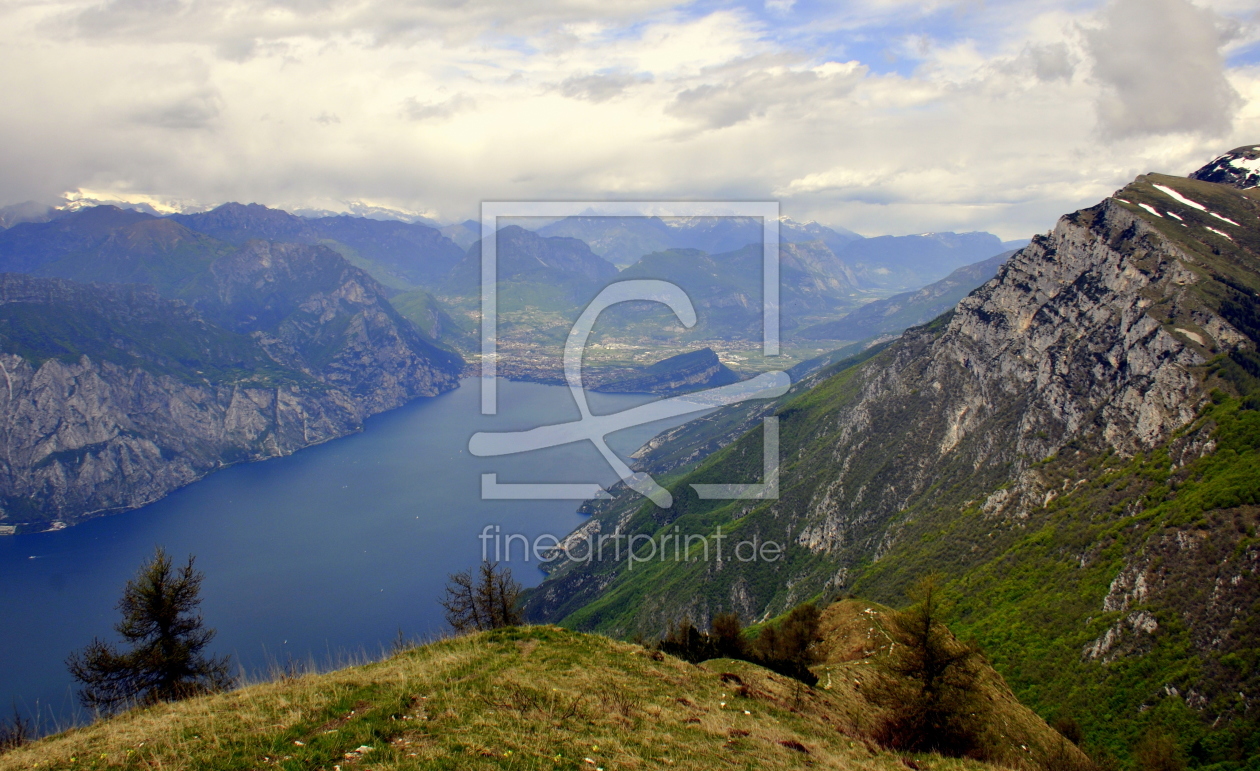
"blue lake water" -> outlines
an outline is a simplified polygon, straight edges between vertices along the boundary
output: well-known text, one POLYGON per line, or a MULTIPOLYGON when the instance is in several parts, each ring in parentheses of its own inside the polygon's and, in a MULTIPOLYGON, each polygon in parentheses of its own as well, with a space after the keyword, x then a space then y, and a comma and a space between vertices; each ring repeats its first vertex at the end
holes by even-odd
MULTIPOLYGON (((224 469, 143 509, 92 520, 64 531, 0 538, 0 709, 13 702, 30 716, 38 711, 45 726, 72 720, 76 712, 72 684, 64 665, 65 657, 97 636, 114 641, 115 605, 126 582, 160 543, 180 562, 192 553, 205 576, 202 610, 206 623, 218 630, 213 652, 229 654, 251 674, 277 662, 313 660, 327 666, 359 651, 377 655, 401 631, 415 638, 439 632, 444 624, 437 601, 449 574, 478 564, 483 543, 477 537, 486 525, 498 524, 505 533, 566 535, 583 520, 572 501, 481 501, 480 473, 496 471, 500 482, 614 482, 616 476, 590 443, 583 442, 515 456, 479 459, 468 454, 468 440, 475 431, 506 431, 577 419, 579 414, 567 387, 499 381, 499 415, 481 416, 477 381, 469 379, 453 392, 416 402, 368 420, 363 432, 281 458, 224 469)), ((656 433, 685 418, 619 431, 608 442, 623 458, 656 433)), ((641 396, 590 394, 594 413, 615 412, 648 401, 641 396)), ((543 575, 518 552, 510 564, 517 579, 527 586, 537 585, 543 575)))

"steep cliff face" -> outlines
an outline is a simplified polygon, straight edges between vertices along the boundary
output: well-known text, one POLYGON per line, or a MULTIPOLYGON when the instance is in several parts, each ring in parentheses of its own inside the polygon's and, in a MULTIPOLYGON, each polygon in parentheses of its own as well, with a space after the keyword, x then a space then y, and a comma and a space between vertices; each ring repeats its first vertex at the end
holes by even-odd
POLYGON ((72 524, 95 514, 132 508, 151 502, 225 464, 277 456, 357 430, 366 416, 454 387, 460 366, 454 357, 427 344, 382 298, 379 285, 326 248, 256 243, 213 264, 214 293, 203 295, 197 307, 161 298, 152 289, 130 285, 94 285, 0 273, 0 365, 4 378, 0 419, 0 522, 24 530, 41 529, 54 521, 72 524))
MULTIPOLYGON (((994 278, 933 324, 908 331, 892 348, 780 408, 787 446, 779 501, 758 506, 760 526, 825 560, 809 560, 815 569, 830 564, 830 587, 844 585, 847 570, 885 554, 906 522, 946 501, 957 505, 980 495, 986 515, 1020 519, 1046 499, 1034 467, 1069 444, 1126 456, 1153 447, 1193 420, 1207 397, 1199 370, 1215 352, 1253 344, 1215 309, 1200 285, 1211 280, 1202 255, 1166 236, 1132 204, 1109 199, 1098 206, 1063 218, 1054 230, 1011 258, 994 278)), ((781 585, 769 596, 745 595, 745 609, 756 616, 775 611, 822 587, 815 576, 790 592, 781 585)), ((653 521, 672 521, 692 511, 713 510, 716 504, 695 502, 684 487, 674 511, 653 513, 653 521)), ((757 569, 748 565, 729 570, 719 583, 738 583, 738 575, 757 569)), ((687 481, 707 482, 721 470, 720 465, 687 481)), ((543 591, 565 596, 561 576, 543 591)), ((1232 193, 1243 208, 1256 206, 1245 194, 1232 193)), ((1199 227, 1198 238, 1215 239, 1214 234, 1199 227)), ((642 620, 653 627, 668 619, 642 620)))
POLYGON ((134 508, 149 503, 225 464, 283 455, 357 430, 365 414, 361 406, 343 391, 284 385, 206 383, 197 385, 169 376, 84 358, 72 363, 50 358, 37 368, 20 356, 1 354, 0 363, 6 381, 0 416, 0 445, 4 463, 0 467, 0 522, 24 529, 42 529, 56 520, 70 525, 94 515, 134 508))
MULTIPOLYGON (((1088 437, 1125 456, 1151 446, 1194 418, 1202 395, 1193 369, 1206 361, 1199 349, 1148 312, 1157 300, 1180 307, 1197 305, 1188 294, 1196 276, 1184 266, 1180 250, 1160 239, 1146 223, 1118 203, 1107 201, 1097 209, 1064 219, 1049 236, 1038 238, 1002 269, 997 278, 963 300, 942 328, 910 332, 879 366, 866 367, 852 383, 860 395, 832 415, 827 449, 837 469, 825 483, 789 503, 804 507, 797 542, 813 551, 857 550, 877 555, 884 523, 932 485, 970 484, 968 478, 1015 477, 1076 438, 1088 437), (904 461, 888 458, 891 443, 904 461)), ((1243 337, 1214 312, 1195 307, 1199 327, 1213 329, 1230 344, 1243 337)), ((1002 490, 992 496, 991 507, 1018 516, 1029 502, 1002 490)))
MULTIPOLYGON (((672 484, 674 507, 660 510, 626 495, 600 506, 573 541, 604 535, 712 534, 720 524, 730 544, 754 538, 786 547, 778 560, 663 559, 631 567, 625 559, 561 561, 528 602, 534 616, 619 633, 654 633, 684 614, 702 623, 718 612, 736 611, 747 620, 762 620, 814 595, 847 592, 898 602, 906 583, 927 572, 945 572, 960 597, 959 624, 985 642, 1007 678, 1043 709, 1071 708, 1122 746, 1133 737, 1116 734, 1161 720, 1182 721, 1199 740, 1248 724, 1235 694, 1253 694, 1249 646, 1257 637, 1254 525, 1260 478, 1254 471, 1260 450, 1260 196, 1253 190, 1150 174, 1093 208, 1072 214, 1020 252, 945 317, 905 333, 899 342, 779 402, 780 494, 776 501, 700 501, 689 484, 762 481, 762 432, 755 428, 708 458, 690 457, 672 484), (1206 581, 1210 592, 1186 590, 1206 581)), ((708 417, 708 444, 724 445, 715 427, 743 428, 757 407, 708 417)), ((648 451, 640 463, 649 469, 679 455, 665 442, 648 451)))

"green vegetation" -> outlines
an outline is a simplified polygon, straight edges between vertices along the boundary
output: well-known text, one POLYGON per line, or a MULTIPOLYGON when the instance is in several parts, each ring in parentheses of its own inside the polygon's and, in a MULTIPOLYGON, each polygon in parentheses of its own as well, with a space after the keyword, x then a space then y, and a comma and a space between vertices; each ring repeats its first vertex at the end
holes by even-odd
POLYGON ((229 658, 208 658, 202 654, 216 633, 204 626, 197 610, 201 601, 199 594, 204 575, 195 570, 192 555, 181 569, 175 569, 169 556, 159 546, 152 560, 141 567, 134 579, 128 582, 117 607, 124 617, 114 628, 132 647, 121 653, 112 645, 95 638, 82 652, 74 654, 66 661, 73 677, 83 685, 78 697, 85 706, 97 712, 110 713, 136 705, 172 701, 223 689, 229 686, 229 658))
POLYGON ((885 710, 885 716, 875 734, 881 744, 897 749, 933 750, 953 757, 977 752, 988 713, 981 692, 979 663, 981 655, 977 645, 958 642, 944 625, 945 608, 937 578, 930 576, 921 581, 910 594, 917 602, 907 610, 890 615, 885 629, 890 643, 888 653, 879 660, 881 677, 870 691, 885 710))
MULTIPOLYGON (((699 608, 703 613, 783 611, 800 602, 843 590, 900 606, 918 577, 939 572, 952 609, 947 620, 959 634, 976 639, 1020 698, 1045 718, 1075 724, 1089 753, 1130 765, 1140 740, 1150 732, 1172 737, 1189 767, 1222 770, 1254 767, 1260 757, 1260 726, 1249 701, 1260 686, 1260 588, 1253 566, 1260 557, 1260 361, 1250 344, 1227 347, 1200 325, 1210 312, 1260 342, 1260 229, 1228 226, 1197 210, 1182 214, 1185 223, 1110 201, 1067 218, 1106 237, 1141 271, 1177 279, 1145 291, 1143 310, 1206 363, 1186 368, 1198 381, 1199 417, 1158 445, 1125 458, 1085 427, 1077 438, 1045 458, 1020 457, 991 443, 1015 438, 1025 407, 1016 397, 986 405, 992 415, 951 452, 943 451, 941 427, 957 417, 934 410, 930 389, 949 389, 976 374, 950 372, 948 361, 926 371, 927 355, 952 318, 948 313, 856 366, 840 367, 808 391, 795 391, 770 408, 721 411, 685 430, 644 463, 674 495, 674 506, 661 511, 628 496, 591 508, 603 527, 655 538, 674 531, 712 536, 720 525, 728 540, 771 539, 788 545, 780 561, 751 564, 726 560, 718 572, 705 560, 555 566, 546 591, 529 596, 531 611, 569 626, 626 636, 661 629, 667 607, 699 608), (698 500, 691 483, 760 482, 762 437, 756 416, 778 414, 781 446, 780 496, 776 502, 698 500), (1040 492, 1017 511, 985 506, 1022 483, 1040 492), (1156 235, 1132 228, 1118 206, 1154 224, 1156 235), (862 401, 863 392, 888 384, 879 400, 862 401), (844 490, 831 485, 844 462, 844 490), (1230 228, 1232 241, 1206 229, 1230 228), (1103 230, 1109 216, 1125 228, 1103 230), (1184 267, 1195 279, 1176 277, 1184 267)), ((1167 211, 1176 203, 1152 184, 1166 185, 1239 222, 1260 212, 1260 191, 1238 191, 1179 178, 1143 177, 1119 196, 1167 211)), ((1052 427, 1030 427, 1025 436, 1048 440, 1052 427)), ((1085 375, 1063 382, 1068 389, 1092 387, 1085 375)))
POLYGON ((193 383, 219 381, 313 383, 313 379, 278 365, 249 337, 206 323, 185 309, 139 290, 101 287, 98 295, 84 289, 77 298, 43 303, 6 303, 0 306, 0 348, 23 357, 35 368, 51 358, 74 364, 84 355, 96 362, 107 362, 130 369, 135 368, 193 383))
POLYGON ((695 663, 717 658, 728 658, 748 661, 811 686, 819 680, 809 667, 816 662, 816 643, 822 641, 818 634, 820 611, 814 603, 805 603, 791 610, 781 621, 762 624, 756 639, 745 641, 738 616, 732 612, 714 616, 709 633, 699 631, 690 620, 671 625, 666 635, 653 645, 656 650, 695 663))
POLYGON ((0 771, 39 768, 128 769, 295 769, 368 768, 383 771, 414 769, 561 769, 734 768, 755 771, 806 768, 845 769, 851 771, 906 771, 906 760, 922 771, 959 771, 984 768, 972 761, 884 752, 867 741, 852 719, 846 690, 807 689, 797 698, 795 682, 744 662, 717 659, 700 667, 630 644, 549 626, 502 629, 445 640, 405 651, 382 661, 323 674, 292 676, 230 692, 137 709, 0 754, 0 771))

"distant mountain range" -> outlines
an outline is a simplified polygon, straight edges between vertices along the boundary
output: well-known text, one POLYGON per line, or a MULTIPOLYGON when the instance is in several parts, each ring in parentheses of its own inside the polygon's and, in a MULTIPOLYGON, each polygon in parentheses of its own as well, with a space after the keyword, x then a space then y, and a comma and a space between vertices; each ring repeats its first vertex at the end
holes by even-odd
POLYGON ((1014 254, 1012 249, 979 262, 957 269, 947 277, 916 291, 903 293, 869 303, 836 320, 822 323, 797 331, 794 336, 802 339, 859 341, 884 335, 896 335, 908 328, 926 323, 946 312, 972 291, 994 277, 1002 264, 1014 254))
POLYGON ((48 223, 19 225, 0 234, 0 264, 75 275, 101 284, 0 272, 0 362, 9 394, 0 407, 0 522, 23 531, 143 505, 224 465, 283 454, 357 430, 365 417, 454 387, 463 364, 457 355, 434 346, 389 304, 384 287, 329 248, 317 245, 252 241, 237 249, 169 220, 99 206, 48 223), (123 283, 140 279, 153 286, 123 283))
MULTIPOLYGON (((759 219, 744 217, 701 217, 679 218, 639 217, 574 216, 538 227, 536 231, 545 236, 566 236, 580 239, 589 244, 594 252, 620 267, 631 265, 644 255, 674 249, 697 249, 711 253, 729 252, 763 240, 763 224, 759 219)), ((785 218, 779 222, 780 240, 785 242, 822 241, 834 252, 861 236, 848 230, 829 228, 814 222, 803 224, 785 218)))
POLYGON ((913 290, 943 278, 956 269, 986 259, 1009 249, 998 237, 990 233, 972 232, 968 233, 932 233, 904 236, 882 236, 864 239, 850 243, 837 255, 851 267, 862 287, 900 291, 913 290))
MULTIPOLYGON (((509 309, 533 305, 548 309, 576 309, 584 305, 606 284, 618 277, 617 268, 594 253, 584 241, 568 237, 548 237, 511 224, 497 232, 496 259, 500 308, 509 309)), ((479 295, 481 290, 482 245, 479 239, 467 251, 449 273, 441 287, 442 293, 456 295, 479 295)))

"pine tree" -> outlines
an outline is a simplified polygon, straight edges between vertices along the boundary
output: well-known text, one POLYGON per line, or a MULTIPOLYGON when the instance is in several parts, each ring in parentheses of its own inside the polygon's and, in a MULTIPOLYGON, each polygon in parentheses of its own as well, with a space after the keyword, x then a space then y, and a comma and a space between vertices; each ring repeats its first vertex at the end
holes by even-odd
POLYGON ((819 651, 816 644, 821 641, 820 632, 821 610, 816 604, 809 602, 797 606, 777 625, 768 624, 763 626, 753 646, 752 660, 776 672, 796 679, 810 686, 816 685, 818 678, 809 667, 817 662, 819 651))
POLYGON ((209 658, 202 654, 216 633, 205 626, 198 611, 203 574, 195 570, 191 554, 186 565, 175 570, 170 557, 159 546, 152 560, 142 566, 134 579, 129 581, 117 606, 123 617, 114 628, 131 647, 122 653, 114 645, 95 639, 82 651, 71 655, 66 663, 73 677, 83 684, 78 697, 87 708, 108 713, 136 705, 176 700, 229 687, 229 657, 209 658))
POLYGON ((523 621, 518 607, 522 586, 512 578, 510 568, 500 568, 498 564, 483 561, 475 577, 471 569, 450 575, 444 598, 438 601, 443 607, 446 620, 456 632, 462 633, 487 630, 520 625, 523 621))
POLYGON ((980 652, 974 645, 958 641, 943 623, 945 608, 937 579, 930 577, 918 583, 911 595, 917 602, 907 610, 892 615, 886 631, 891 641, 889 653, 880 662, 883 676, 880 683, 872 689, 872 696, 885 708, 885 719, 876 733, 881 744, 898 749, 929 751, 958 756, 973 751, 978 740, 982 703, 979 676, 980 652))

